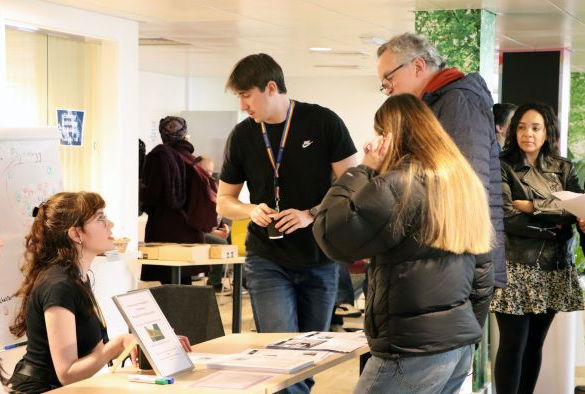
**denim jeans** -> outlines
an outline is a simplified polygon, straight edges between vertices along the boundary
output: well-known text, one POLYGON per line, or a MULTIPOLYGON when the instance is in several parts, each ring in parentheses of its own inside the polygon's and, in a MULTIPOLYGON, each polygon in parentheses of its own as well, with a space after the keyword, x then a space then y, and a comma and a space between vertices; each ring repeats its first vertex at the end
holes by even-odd
POLYGON ((438 393, 455 394, 459 392, 460 388, 470 371, 473 351, 473 345, 467 345, 450 351, 430 355, 406 357, 400 357, 396 359, 384 359, 374 356, 369 359, 354 390, 354 394, 374 394, 381 393, 404 394, 434 394, 438 393))
MULTIPOLYGON (((297 271, 284 268, 273 262, 256 255, 248 255, 246 258, 245 271, 247 287, 250 295, 254 318, 258 332, 294 332, 329 331, 330 320, 337 292, 338 271, 336 263, 317 265, 297 271)), ((312 379, 308 379, 289 388, 284 392, 291 393, 308 393, 314 383, 312 379)))
POLYGON ((337 262, 339 275, 338 284, 338 289, 336 303, 339 304, 347 304, 354 305, 354 291, 348 264, 341 262, 337 262))

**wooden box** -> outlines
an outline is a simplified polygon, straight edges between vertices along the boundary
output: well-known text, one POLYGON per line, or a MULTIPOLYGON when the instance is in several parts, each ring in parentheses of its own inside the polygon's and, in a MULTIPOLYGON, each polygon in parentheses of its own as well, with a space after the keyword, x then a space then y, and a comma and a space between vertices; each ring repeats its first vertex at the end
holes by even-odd
POLYGON ((209 252, 209 258, 216 259, 222 259, 233 258, 238 257, 238 245, 211 245, 209 252))

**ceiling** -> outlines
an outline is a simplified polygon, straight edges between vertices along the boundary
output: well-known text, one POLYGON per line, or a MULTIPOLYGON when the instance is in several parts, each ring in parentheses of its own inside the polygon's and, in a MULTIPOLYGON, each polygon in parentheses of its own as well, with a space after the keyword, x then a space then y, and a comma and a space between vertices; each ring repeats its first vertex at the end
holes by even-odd
POLYGON ((375 75, 376 39, 384 39, 414 29, 414 11, 421 10, 484 8, 497 13, 497 49, 502 50, 530 50, 567 48, 572 54, 572 71, 585 71, 585 1, 574 0, 297 0, 44 0, 46 1, 139 21, 141 42, 140 49, 140 70, 187 76, 225 76, 237 60, 251 53, 265 52, 273 56, 289 76, 322 75, 375 75), (332 47, 330 52, 310 52, 309 47, 332 47))

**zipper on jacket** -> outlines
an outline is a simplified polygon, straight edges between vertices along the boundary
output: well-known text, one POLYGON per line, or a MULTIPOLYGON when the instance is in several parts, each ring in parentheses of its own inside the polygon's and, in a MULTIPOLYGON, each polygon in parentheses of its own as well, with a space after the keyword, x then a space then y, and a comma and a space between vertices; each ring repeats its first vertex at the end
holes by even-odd
POLYGON ((546 240, 543 240, 536 260, 536 264, 540 266, 539 261, 543 251, 546 240))

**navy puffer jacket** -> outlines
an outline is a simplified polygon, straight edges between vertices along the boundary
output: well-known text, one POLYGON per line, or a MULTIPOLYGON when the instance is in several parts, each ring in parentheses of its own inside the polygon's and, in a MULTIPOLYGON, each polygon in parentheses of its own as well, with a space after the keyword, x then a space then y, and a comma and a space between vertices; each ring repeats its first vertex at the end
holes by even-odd
POLYGON ((503 217, 504 217, 499 156, 499 150, 495 134, 493 115, 492 111, 493 101, 484 79, 478 73, 471 73, 464 77, 448 84, 431 93, 426 93, 422 98, 436 115, 443 127, 452 138, 462 153, 469 161, 489 194, 490 215, 496 234, 496 244, 489 255, 477 257, 481 259, 491 259, 494 266, 496 287, 506 287, 506 272, 504 242, 505 238, 503 217))

